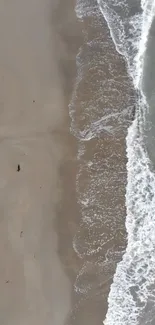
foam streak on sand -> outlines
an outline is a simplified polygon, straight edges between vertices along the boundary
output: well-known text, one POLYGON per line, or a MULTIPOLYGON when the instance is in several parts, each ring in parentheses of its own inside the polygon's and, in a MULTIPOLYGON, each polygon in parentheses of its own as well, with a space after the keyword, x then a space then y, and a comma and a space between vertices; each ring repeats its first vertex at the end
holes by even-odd
POLYGON ((145 113, 147 109, 147 103, 144 95, 141 89, 141 85, 143 74, 143 66, 149 31, 154 16, 155 8, 155 1, 142 1, 139 13, 134 16, 130 15, 130 5, 125 1, 118 1, 117 5, 119 8, 118 13, 115 11, 117 7, 112 1, 105 2, 100 0, 99 5, 111 31, 111 35, 118 51, 125 56, 128 66, 129 72, 133 79, 133 82, 139 93, 136 116, 135 120, 128 131, 127 142, 127 153, 128 161, 127 165, 128 179, 126 194, 126 204, 127 210, 126 225, 128 236, 128 242, 126 250, 122 260, 118 265, 115 273, 108 300, 109 306, 104 325, 123 325, 152 324, 154 317, 154 313, 150 306, 154 305, 155 297, 154 287, 155 281, 154 275, 155 273, 155 248, 154 244, 155 240, 155 174, 149 169, 150 162, 146 150, 144 142, 145 118, 145 113), (137 34, 135 35, 135 26, 137 26, 137 34), (133 47, 129 46, 132 39, 133 47), (118 16, 120 11, 122 16, 118 16))

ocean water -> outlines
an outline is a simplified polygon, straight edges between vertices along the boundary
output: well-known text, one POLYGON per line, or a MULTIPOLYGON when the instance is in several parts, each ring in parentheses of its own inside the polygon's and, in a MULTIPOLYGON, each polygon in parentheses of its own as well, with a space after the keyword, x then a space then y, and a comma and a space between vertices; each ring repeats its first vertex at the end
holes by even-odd
POLYGON ((116 45, 117 50, 125 57, 127 64, 128 72, 132 77, 134 86, 138 93, 136 116, 134 122, 129 128, 126 142, 127 148, 127 173, 126 206, 127 210, 126 225, 128 240, 126 250, 121 262, 117 266, 108 299, 108 310, 104 324, 109 325, 116 324, 120 325, 131 324, 155 324, 155 311, 154 307, 155 297, 155 200, 154 192, 155 188, 155 179, 154 168, 155 156, 154 151, 155 147, 154 138, 155 134, 154 123, 155 119, 154 82, 154 39, 152 35, 155 31, 154 21, 155 9, 155 1, 141 1, 139 11, 132 15, 132 2, 118 1, 118 3, 111 1, 108 3, 101 0, 99 3, 103 14, 111 31, 111 35, 116 45), (124 15, 121 10, 125 11, 124 15))
MULTIPOLYGON (((155 0, 133 0, 77 0, 76 13, 78 18, 85 22, 83 31, 84 35, 84 42, 77 56, 77 76, 70 105, 71 131, 78 140, 78 159, 79 167, 77 175, 77 199, 80 207, 79 228, 74 238, 73 245, 75 251, 81 260, 81 268, 77 277, 74 288, 80 297, 79 301, 91 299, 96 302, 95 298, 101 296, 101 300, 105 304, 108 298, 108 308, 103 323, 107 325, 132 325, 155 324, 155 198, 154 194, 155 184, 154 164, 155 160, 155 132, 154 128, 155 116, 154 108, 155 98, 154 76, 155 68, 155 48, 154 44, 155 26, 155 0), (126 223, 126 234, 123 228, 126 223), (126 207, 124 202, 126 196, 126 207)), ((77 324, 85 324, 86 319, 78 318, 77 324)), ((93 324, 94 318, 90 318, 89 325, 93 324)))
POLYGON ((105 316, 108 294, 117 263, 121 258, 126 245, 125 222, 125 210, 126 166, 125 140, 128 128, 131 123, 135 107, 135 93, 129 76, 126 72, 125 62, 116 49, 106 22, 100 9, 97 1, 92 0, 84 1, 78 0, 76 7, 76 14, 83 24, 84 41, 77 55, 77 75, 69 108, 71 120, 71 131, 78 141, 78 148, 77 159, 78 163, 76 183, 77 199, 79 210, 79 222, 73 241, 73 246, 79 261, 80 268, 74 284, 74 298, 75 304, 69 320, 69 325, 100 324, 105 316))

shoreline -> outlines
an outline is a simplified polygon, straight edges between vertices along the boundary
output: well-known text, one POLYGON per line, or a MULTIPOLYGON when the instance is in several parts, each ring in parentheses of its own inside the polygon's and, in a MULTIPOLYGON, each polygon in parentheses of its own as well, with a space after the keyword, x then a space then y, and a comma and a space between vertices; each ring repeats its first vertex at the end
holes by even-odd
POLYGON ((80 324, 99 325, 105 317, 107 310, 108 304, 107 300, 114 273, 116 269, 117 263, 121 260, 122 252, 126 245, 126 239, 125 218, 126 210, 125 206, 126 174, 126 163, 125 140, 128 127, 132 121, 132 108, 134 104, 134 91, 129 77, 126 70, 126 63, 122 57, 116 50, 114 45, 106 22, 98 7, 91 1, 88 7, 84 8, 84 12, 80 12, 80 18, 83 14, 83 21, 85 41, 78 55, 78 60, 79 70, 82 78, 77 79, 73 102, 71 103, 72 113, 72 130, 75 135, 81 142, 81 151, 78 152, 78 164, 76 181, 77 185, 77 197, 79 212, 79 216, 73 240, 74 249, 79 257, 76 270, 78 271, 74 285, 74 291, 73 295, 74 307, 71 312, 68 324, 76 325, 80 324))

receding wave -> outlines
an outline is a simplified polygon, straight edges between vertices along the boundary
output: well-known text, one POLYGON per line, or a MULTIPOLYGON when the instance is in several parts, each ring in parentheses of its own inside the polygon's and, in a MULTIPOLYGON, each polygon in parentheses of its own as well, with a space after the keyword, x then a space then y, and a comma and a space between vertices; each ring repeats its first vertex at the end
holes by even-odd
MULTIPOLYGON (((80 209, 79 228, 76 232, 73 243, 74 249, 83 262, 75 283, 75 290, 81 298, 86 294, 95 295, 96 291, 106 287, 105 283, 111 284, 113 274, 116 268, 108 299, 108 309, 104 325, 124 325, 153 324, 154 315, 155 287, 155 246, 155 177, 145 139, 147 126, 148 103, 143 90, 144 64, 149 32, 154 17, 155 7, 155 1, 147 0, 140 1, 114 0, 77 0, 76 12, 79 19, 86 19, 90 29, 95 25, 97 32, 93 38, 84 29, 84 42, 77 56, 77 76, 70 105, 71 131, 78 140, 78 159, 79 169, 77 175, 77 198, 80 209), (125 210, 123 205, 125 193, 126 180, 124 150, 126 136, 127 166, 126 211, 127 247, 125 247, 124 231, 123 227, 125 210), (136 107, 132 95, 130 78, 135 89, 136 97, 136 107), (111 37, 102 23, 103 15, 109 28, 111 37), (136 111, 134 122, 129 128, 133 109, 136 111), (121 56, 125 57, 129 78, 125 74, 124 61, 121 56), (118 244, 123 242, 123 248, 118 244)), ((102 290, 102 296, 106 296, 108 289, 102 290)))
POLYGON ((142 89, 143 69, 149 31, 154 17, 155 9, 155 1, 142 1, 137 13, 133 15, 131 9, 126 1, 107 1, 99 0, 98 3, 110 29, 112 37, 118 52, 125 56, 128 66, 128 70, 133 80, 134 85, 138 93, 136 117, 133 123, 129 128, 126 141, 128 162, 127 167, 128 176, 127 177, 126 202, 127 213, 126 222, 126 227, 128 235, 128 241, 126 250, 121 262, 118 263, 109 295, 108 302, 108 310, 104 324, 107 325, 125 325, 152 324, 155 318, 153 309, 155 298, 155 245, 155 175, 151 167, 151 162, 148 156, 147 150, 144 139, 146 124, 146 113, 148 110, 148 104, 142 89))
MULTIPOLYGON (((76 9, 77 17, 84 22, 84 41, 76 57, 77 70, 77 74, 69 107, 71 122, 71 132, 76 137, 78 145, 76 186, 77 200, 79 210, 78 223, 73 240, 73 248, 81 262, 81 266, 74 285, 74 293, 78 302, 76 306, 76 317, 81 317, 81 308, 82 301, 92 301, 87 306, 88 309, 93 307, 95 311, 100 303, 101 307, 104 300, 106 306, 108 293, 117 264, 121 259, 123 253, 126 246, 126 235, 124 227, 125 206, 126 168, 125 140, 128 128, 134 115, 134 107, 135 101, 133 87, 130 79, 127 73, 124 60, 116 50, 113 42, 111 38, 109 29, 104 19, 96 0, 77 0, 76 9)), ((85 324, 90 314, 85 308, 85 319, 82 321, 76 319, 76 323, 85 324)), ((102 308, 99 308, 100 312, 100 316, 98 318, 98 312, 94 312, 94 319, 102 320, 103 314, 102 308)), ((73 318, 71 324, 75 324, 73 318)))

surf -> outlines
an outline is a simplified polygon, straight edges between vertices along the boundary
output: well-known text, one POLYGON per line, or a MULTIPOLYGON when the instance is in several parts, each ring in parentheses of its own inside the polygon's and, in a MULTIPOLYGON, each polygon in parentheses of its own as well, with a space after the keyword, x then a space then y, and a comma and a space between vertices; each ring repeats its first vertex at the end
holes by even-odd
POLYGON ((154 290, 155 282, 154 278, 155 270, 154 244, 155 240, 155 175, 151 168, 151 164, 145 144, 144 137, 146 122, 146 112, 148 112, 148 104, 142 89, 142 82, 145 56, 149 31, 154 17, 155 7, 155 1, 141 1, 141 5, 138 12, 132 16, 131 9, 126 1, 112 2, 114 1, 105 2, 102 0, 98 0, 99 7, 108 25, 113 40, 117 50, 126 60, 128 72, 132 78, 135 89, 138 93, 136 107, 136 113, 135 120, 129 128, 126 140, 126 148, 128 161, 127 166, 126 210, 126 226, 128 238, 127 246, 121 262, 118 263, 111 287, 108 299, 108 309, 106 317, 104 321, 104 325, 131 325, 144 324, 153 321, 153 313, 151 309, 155 300, 154 290))

